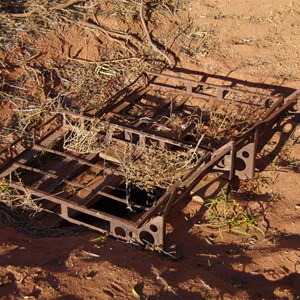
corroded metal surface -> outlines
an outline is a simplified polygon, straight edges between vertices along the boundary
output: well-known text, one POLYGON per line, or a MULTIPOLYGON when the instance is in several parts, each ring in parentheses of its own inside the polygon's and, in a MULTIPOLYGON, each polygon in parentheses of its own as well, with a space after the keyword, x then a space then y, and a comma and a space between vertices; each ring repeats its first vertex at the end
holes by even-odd
POLYGON ((145 73, 134 84, 123 90, 109 101, 106 107, 100 109, 94 108, 84 114, 79 114, 63 111, 56 114, 44 124, 11 144, 0 153, 1 161, 0 177, 9 179, 10 186, 22 192, 24 189, 34 196, 43 199, 43 206, 69 221, 126 240, 154 245, 164 245, 165 219, 172 207, 186 197, 206 174, 212 170, 220 172, 229 180, 235 177, 252 179, 255 173, 257 154, 268 140, 268 134, 276 122, 286 114, 293 110, 300 96, 300 91, 273 87, 260 87, 244 82, 213 78, 217 83, 210 83, 205 75, 200 81, 165 74, 145 73), (88 128, 95 120, 103 124, 104 131, 98 132, 100 140, 108 139, 114 141, 116 149, 131 145, 135 146, 140 156, 148 145, 154 144, 163 149, 178 149, 197 152, 197 164, 183 174, 177 181, 154 200, 148 201, 146 193, 139 191, 132 192, 129 197, 124 186, 125 178, 118 159, 92 153, 82 154, 64 149, 61 145, 64 138, 76 129, 75 124, 85 124, 88 128), (247 116, 243 122, 234 124, 234 119, 228 114, 233 112, 236 118, 241 114, 247 116), (200 137, 191 134, 200 123, 202 127, 200 137), (232 122, 224 132, 216 133, 228 120, 232 122), (188 122, 174 126, 173 121, 175 117, 188 122), (224 120, 218 124, 219 128, 213 129, 213 118, 224 120))

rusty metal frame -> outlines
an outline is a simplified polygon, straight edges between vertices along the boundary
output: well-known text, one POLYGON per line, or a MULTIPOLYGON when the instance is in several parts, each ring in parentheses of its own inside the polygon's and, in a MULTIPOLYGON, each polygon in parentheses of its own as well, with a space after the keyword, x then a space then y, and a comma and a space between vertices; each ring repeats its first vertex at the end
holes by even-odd
MULTIPOLYGON (((0 152, 2 163, 0 171, 0 178, 7 177, 13 172, 19 170, 27 171, 51 179, 53 184, 43 188, 36 187, 37 183, 30 184, 14 181, 9 181, 12 187, 22 192, 26 191, 50 204, 50 209, 66 220, 125 240, 129 240, 143 244, 145 240, 156 245, 164 245, 165 219, 172 207, 190 194, 193 189, 206 174, 212 170, 222 171, 229 181, 235 176, 250 179, 254 177, 257 155, 264 141, 264 137, 281 116, 289 112, 292 106, 299 102, 300 90, 295 90, 287 95, 274 90, 268 95, 243 89, 175 76, 148 72, 144 74, 132 84, 121 91, 109 101, 107 106, 101 109, 93 108, 96 112, 81 115, 67 111, 62 111, 56 114, 45 123, 12 143, 0 152), (126 123, 120 116, 120 112, 128 106, 133 105, 148 94, 152 90, 169 90, 182 96, 172 109, 180 109, 190 97, 204 101, 213 99, 223 103, 252 105, 256 109, 262 109, 262 114, 242 135, 235 137, 230 137, 216 148, 209 145, 200 145, 197 149, 200 158, 196 166, 175 183, 150 207, 134 202, 132 208, 140 211, 130 219, 90 207, 97 202, 102 202, 97 197, 104 197, 112 201, 126 205, 125 199, 111 194, 123 181, 122 173, 117 166, 111 165, 102 166, 93 154, 83 155, 69 153, 51 148, 52 143, 60 139, 68 132, 74 130, 72 121, 90 122, 96 118, 106 118, 105 124, 109 138, 114 139, 120 143, 134 143, 143 149, 151 141, 156 143, 161 147, 191 149, 195 148, 195 141, 188 141, 183 138, 170 138, 162 135, 149 126, 141 126, 142 122, 138 121, 133 124, 126 123), (61 166, 71 163, 70 169, 60 174, 55 170, 43 170, 30 164, 38 153, 48 153, 61 158, 61 166), (93 170, 101 174, 105 173, 103 182, 94 188, 84 184, 72 181, 71 177, 82 169, 82 175, 89 170, 93 170), (53 192, 62 185, 90 193, 85 197, 74 202, 53 192), (227 98, 230 93, 234 93, 252 95, 261 99, 259 103, 247 103, 243 100, 227 98), (77 218, 78 213, 95 218, 101 222, 97 225, 77 218), (136 89, 132 86, 142 80, 136 89), (243 168, 237 166, 242 162, 243 168), (110 120, 111 115, 116 118, 110 120)), ((172 104, 170 100, 159 102, 149 114, 154 118, 157 111, 168 112, 172 104)))

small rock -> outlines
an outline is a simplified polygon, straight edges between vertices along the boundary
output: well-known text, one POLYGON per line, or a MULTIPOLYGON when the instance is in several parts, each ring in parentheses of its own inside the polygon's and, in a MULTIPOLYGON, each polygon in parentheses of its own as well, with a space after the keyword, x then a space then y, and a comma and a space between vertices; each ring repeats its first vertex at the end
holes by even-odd
POLYGON ((300 204, 296 204, 295 207, 296 209, 300 209, 300 204))

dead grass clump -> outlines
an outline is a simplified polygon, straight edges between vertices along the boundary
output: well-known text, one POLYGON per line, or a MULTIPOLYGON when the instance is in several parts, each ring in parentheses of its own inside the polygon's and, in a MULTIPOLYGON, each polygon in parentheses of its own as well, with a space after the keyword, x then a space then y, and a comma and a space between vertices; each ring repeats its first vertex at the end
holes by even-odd
POLYGON ((182 135, 187 134, 191 135, 194 139, 196 142, 203 139, 204 137, 204 127, 205 123, 203 122, 201 114, 200 116, 196 114, 187 115, 183 113, 171 113, 169 119, 167 123, 167 127, 160 127, 161 132, 163 129, 168 132, 174 137, 178 139, 182 138, 182 135))
POLYGON ((260 105, 261 104, 256 97, 233 97, 235 96, 227 97, 226 95, 226 100, 221 101, 212 101, 205 103, 200 114, 199 118, 204 125, 204 126, 199 128, 205 133, 205 139, 210 138, 212 145, 214 142, 218 144, 228 140, 228 137, 240 136, 248 130, 254 122, 258 120, 264 110, 260 105))
POLYGON ((83 122, 79 122, 74 131, 72 131, 64 138, 63 149, 67 150, 82 154, 93 153, 98 153, 107 147, 108 141, 104 141, 103 136, 101 133, 105 133, 106 129, 106 125, 101 119, 95 119, 87 125, 83 122))
POLYGON ((11 187, 10 186, 8 181, 4 178, 3 177, 0 181, 0 202, 5 205, 11 209, 16 209, 24 211, 29 211, 34 214, 42 211, 42 209, 40 205, 37 201, 38 200, 33 199, 31 194, 27 191, 25 187, 23 192, 19 192, 19 191, 11 187))
POLYGON ((192 168, 197 163, 197 154, 193 151, 183 151, 185 150, 174 151, 160 148, 154 145, 153 145, 146 148, 138 159, 134 160, 131 159, 131 156, 128 151, 121 164, 121 168, 127 179, 132 185, 142 190, 144 190, 149 194, 153 194, 157 189, 161 189, 165 190, 182 177, 187 170, 192 168))
POLYGON ((38 102, 30 101, 26 99, 23 99, 22 103, 16 107, 20 107, 21 108, 12 109, 15 111, 17 118, 16 127, 23 133, 37 126, 47 119, 51 113, 58 112, 63 108, 62 103, 62 94, 54 98, 48 98, 42 102, 38 102))
POLYGON ((180 138, 185 129, 187 129, 193 122, 192 118, 188 116, 182 116, 184 115, 180 113, 178 114, 172 113, 170 116, 170 120, 169 124, 168 124, 171 130, 172 134, 174 134, 178 137, 176 138, 180 138))
POLYGON ((90 106, 96 105, 100 107, 111 97, 138 77, 147 67, 142 58, 140 59, 126 60, 123 52, 117 50, 114 52, 106 53, 106 51, 100 49, 98 59, 94 61, 85 61, 79 60, 67 63, 60 62, 56 62, 53 68, 57 73, 62 83, 64 90, 72 92, 74 94, 80 95, 80 105, 83 109, 90 106))
POLYGON ((223 114, 218 111, 211 110, 209 113, 209 117, 208 126, 207 130, 205 130, 207 136, 212 138, 217 141, 222 141, 220 140, 226 139, 227 141, 229 135, 233 136, 240 135, 244 132, 249 128, 248 122, 242 114, 238 114, 232 111, 228 111, 223 114))

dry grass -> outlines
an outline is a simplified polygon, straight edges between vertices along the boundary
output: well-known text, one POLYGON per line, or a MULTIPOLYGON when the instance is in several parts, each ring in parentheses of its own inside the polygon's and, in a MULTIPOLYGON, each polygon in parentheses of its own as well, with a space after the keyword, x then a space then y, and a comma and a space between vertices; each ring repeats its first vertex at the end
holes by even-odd
POLYGON ((117 141, 110 138, 108 134, 109 126, 100 119, 95 119, 89 122, 79 122, 76 124, 72 124, 75 128, 65 137, 63 147, 65 149, 77 153, 85 154, 92 153, 98 153, 104 159, 116 164, 123 175, 127 186, 131 185, 145 191, 149 194, 153 194, 158 190, 165 190, 182 177, 186 171, 192 168, 198 162, 197 148, 192 150, 170 150, 159 147, 155 145, 149 145, 143 148, 139 145, 129 144, 126 146, 121 146, 117 141))
MULTIPOLYGON (((48 105, 47 111, 57 110, 51 99, 56 98, 58 93, 65 95, 63 102, 72 109, 78 112, 93 106, 101 107, 113 95, 147 69, 161 70, 165 64, 143 39, 144 33, 133 34, 120 30, 111 29, 101 22, 101 16, 108 13, 113 17, 112 11, 119 16, 138 12, 139 1, 116 1, 96 3, 95 1, 87 1, 83 4, 79 1, 73 1, 71 6, 64 7, 58 6, 62 1, 29 1, 25 0, 14 4, 8 2, 0 5, 0 29, 1 43, 0 52, 5 53, 0 66, 2 78, 0 96, 2 101, 11 103, 15 113, 15 122, 11 123, 12 128, 25 130, 42 122, 45 109, 48 105), (74 25, 80 29, 83 40, 93 39, 98 41, 98 55, 91 60, 82 59, 80 53, 82 49, 73 49, 69 48, 68 53, 61 53, 52 60, 42 61, 43 53, 39 50, 36 42, 42 37, 54 32, 63 44, 68 43, 62 33, 62 26, 66 26, 70 29, 74 25), (62 55, 65 55, 65 59, 61 59, 62 55)), ((163 10, 169 10, 175 14, 184 6, 176 1, 168 3, 164 1, 152 3, 147 3, 146 8, 149 12, 163 10)), ((139 20, 135 20, 139 28, 139 20)), ((125 21, 129 22, 128 15, 125 21)))
POLYGON ((78 123, 74 131, 72 131, 64 138, 63 149, 67 150, 82 154, 99 153, 109 145, 109 141, 104 141, 100 134, 105 133, 106 127, 105 123, 100 119, 93 119, 88 125, 82 122, 78 123))
POLYGON ((147 192, 149 195, 153 194, 158 190, 166 190, 184 175, 186 171, 192 168, 197 162, 197 154, 193 151, 173 151, 160 148, 154 145, 147 147, 137 159, 134 159, 133 152, 126 150, 125 154, 120 166, 123 173, 125 174, 126 180, 136 187, 147 192))
POLYGON ((25 187, 24 186, 24 190, 22 193, 15 189, 11 187, 10 188, 9 182, 4 178, 3 177, 0 181, 0 203, 4 204, 12 210, 17 209, 23 211, 29 211, 34 214, 42 211, 42 209, 40 205, 37 200, 33 199, 31 194, 27 191, 25 187))
POLYGON ((220 108, 216 111, 212 110, 209 113, 209 118, 207 130, 205 130, 207 136, 212 138, 216 141, 227 140, 229 136, 237 136, 243 134, 249 127, 249 119, 246 119, 247 115, 243 114, 244 113, 239 114, 233 110, 227 110, 220 113, 220 108))
POLYGON ((38 102, 22 101, 20 108, 14 109, 17 117, 18 123, 16 124, 22 134, 27 131, 37 126, 47 119, 48 119, 50 114, 58 111, 63 108, 62 98, 59 94, 59 96, 55 98, 48 98, 43 102, 38 102))

